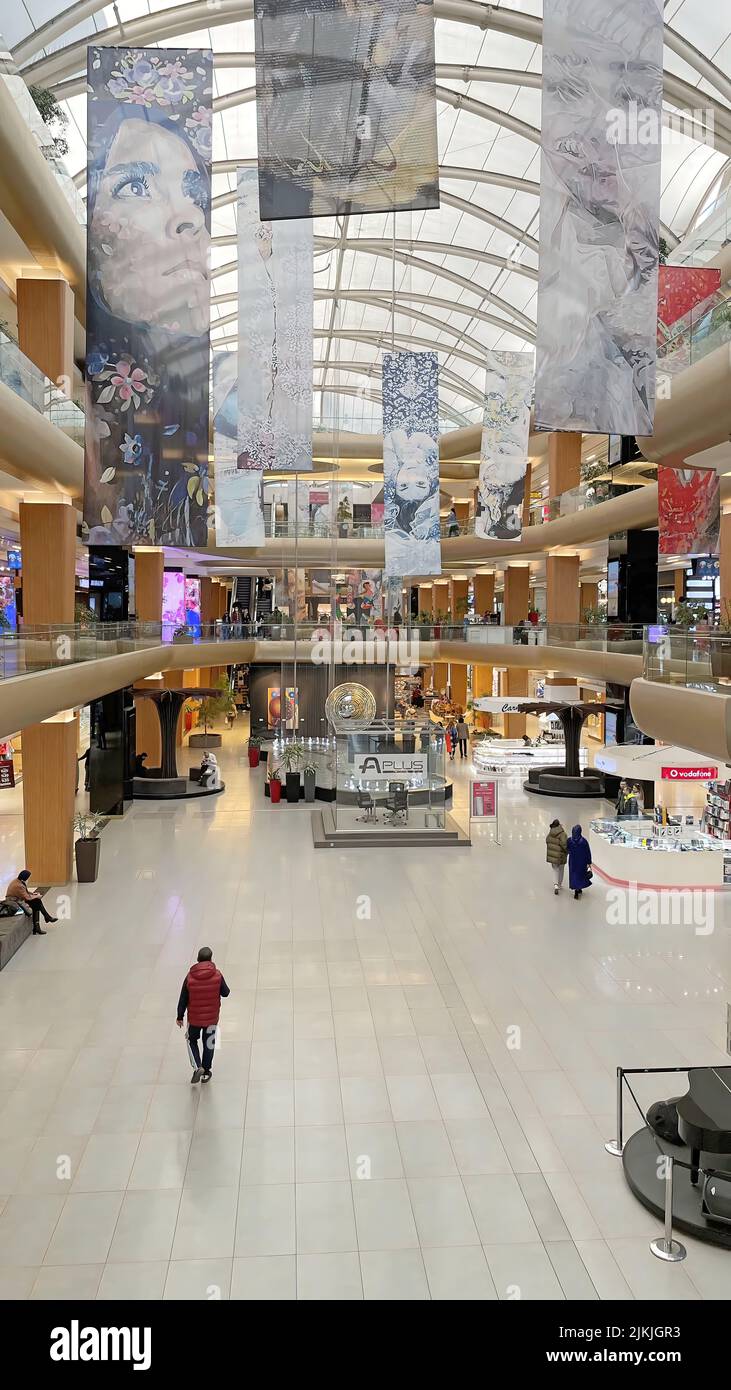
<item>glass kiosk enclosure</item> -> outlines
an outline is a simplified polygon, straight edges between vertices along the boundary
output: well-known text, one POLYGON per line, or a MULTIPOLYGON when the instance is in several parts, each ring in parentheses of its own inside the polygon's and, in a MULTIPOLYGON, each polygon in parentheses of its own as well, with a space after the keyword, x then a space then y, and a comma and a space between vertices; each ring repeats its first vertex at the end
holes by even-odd
POLYGON ((323 813, 324 818, 331 817, 332 830, 366 836, 398 829, 416 835, 425 831, 444 831, 447 826, 447 804, 452 795, 445 768, 445 731, 430 722, 416 722, 373 721, 366 729, 333 731, 336 799, 323 813))

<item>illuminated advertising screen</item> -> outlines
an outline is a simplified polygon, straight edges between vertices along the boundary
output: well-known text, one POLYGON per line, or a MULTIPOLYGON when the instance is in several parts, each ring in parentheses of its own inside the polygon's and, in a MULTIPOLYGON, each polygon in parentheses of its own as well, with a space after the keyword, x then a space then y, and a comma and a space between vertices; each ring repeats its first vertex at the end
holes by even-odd
POLYGON ((185 611, 185 578, 182 572, 165 571, 163 578, 163 595, 162 612, 163 634, 164 640, 171 640, 176 629, 185 625, 186 620, 185 611))
POLYGON ((199 640, 201 635, 201 587, 199 578, 191 577, 186 577, 184 586, 185 598, 185 621, 187 626, 192 633, 194 640, 199 640))

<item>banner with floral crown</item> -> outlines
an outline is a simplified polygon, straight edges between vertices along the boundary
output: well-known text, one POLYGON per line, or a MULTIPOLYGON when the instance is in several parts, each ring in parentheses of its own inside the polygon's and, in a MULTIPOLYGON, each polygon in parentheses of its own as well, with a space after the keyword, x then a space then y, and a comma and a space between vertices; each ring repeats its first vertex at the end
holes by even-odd
POLYGON ((478 490, 475 519, 475 534, 484 538, 518 540, 521 534, 526 472, 527 468, 534 367, 533 354, 528 352, 488 352, 486 367, 486 390, 482 432, 478 490))
POLYGON ((656 390, 656 348, 662 134, 663 57, 663 0, 543 0, 540 227, 535 418, 538 427, 552 430, 646 436, 653 433, 656 390))
POLYGON ((89 47, 88 54, 87 408, 86 415, 84 521, 88 543, 206 546, 208 532, 210 217, 212 106, 212 53, 196 50, 89 47))
POLYGON ((384 354, 382 371, 385 568, 386 577, 441 574, 439 495, 438 359, 436 352, 384 354))

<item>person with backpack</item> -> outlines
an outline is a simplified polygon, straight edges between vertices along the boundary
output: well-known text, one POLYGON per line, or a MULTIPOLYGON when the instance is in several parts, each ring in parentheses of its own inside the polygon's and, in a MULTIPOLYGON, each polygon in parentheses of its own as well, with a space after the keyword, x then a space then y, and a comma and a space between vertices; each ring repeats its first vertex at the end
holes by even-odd
POLYGON ((572 830, 571 837, 568 847, 569 881, 570 888, 574 891, 574 899, 581 898, 583 890, 591 885, 592 881, 591 862, 591 851, 588 843, 584 836, 580 825, 575 825, 572 830))
POLYGON ((551 823, 546 838, 546 861, 553 868, 554 884, 554 894, 558 895, 563 884, 565 868, 568 856, 568 838, 563 827, 558 819, 554 819, 551 823))
POLYGON ((192 966, 184 979, 178 1003, 176 1023, 182 1029, 184 1017, 187 1009, 187 1038, 189 1055, 193 1069, 191 1084, 211 1082, 212 1068, 221 999, 229 996, 230 990, 222 974, 215 965, 211 948, 203 947, 198 952, 196 964, 192 966), (202 1059, 199 1050, 199 1039, 202 1039, 202 1059))

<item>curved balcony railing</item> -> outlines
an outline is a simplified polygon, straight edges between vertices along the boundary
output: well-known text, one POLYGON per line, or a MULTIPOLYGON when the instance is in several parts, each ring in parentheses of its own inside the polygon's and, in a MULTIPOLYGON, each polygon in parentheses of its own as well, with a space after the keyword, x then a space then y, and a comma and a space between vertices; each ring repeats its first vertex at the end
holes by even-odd
POLYGON ((25 356, 16 342, 0 329, 0 381, 16 395, 23 399, 53 424, 83 447, 84 443, 84 412, 60 390, 25 356))
POLYGON ((665 684, 677 685, 729 695, 731 691, 731 632, 725 633, 715 629, 704 630, 696 628, 691 631, 657 625, 645 629, 643 655, 643 672, 645 679, 665 684))
POLYGON ((323 639, 380 643, 386 659, 397 659, 400 644, 411 643, 412 660, 417 659, 419 644, 434 642, 464 642, 474 649, 474 663, 481 662, 480 647, 494 645, 569 646, 593 651, 642 652, 642 629, 615 624, 609 626, 560 624, 516 626, 474 622, 418 623, 414 621, 387 628, 381 622, 369 624, 299 622, 266 620, 255 623, 234 623, 222 618, 215 623, 190 626, 169 623, 73 624, 41 627, 24 624, 19 632, 0 633, 0 680, 130 652, 179 643, 215 642, 221 646, 221 665, 228 665, 240 657, 225 649, 236 642, 255 639, 259 643, 298 643, 302 653, 323 639))

